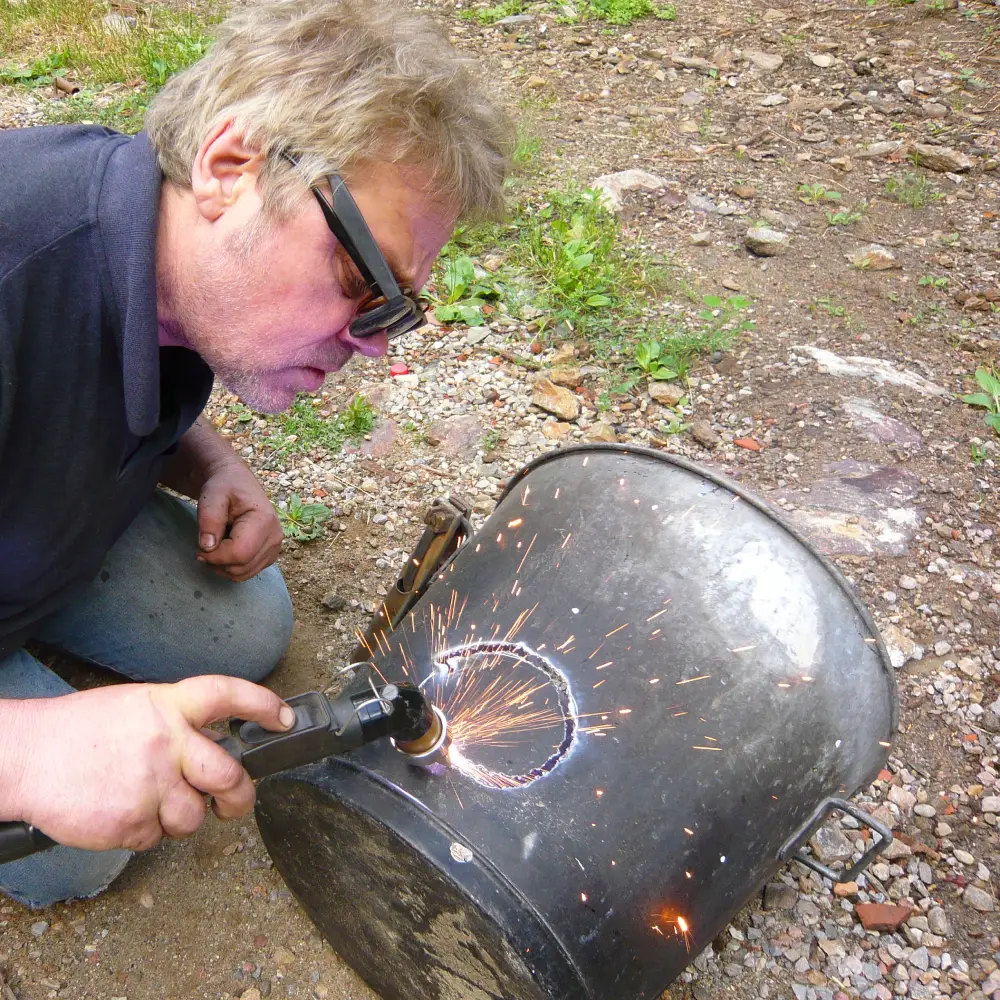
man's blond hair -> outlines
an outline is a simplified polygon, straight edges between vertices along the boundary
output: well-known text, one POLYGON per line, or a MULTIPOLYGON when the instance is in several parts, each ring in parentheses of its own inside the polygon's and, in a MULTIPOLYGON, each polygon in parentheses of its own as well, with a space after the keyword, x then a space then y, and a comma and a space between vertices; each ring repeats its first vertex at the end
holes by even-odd
POLYGON ((260 179, 265 208, 272 214, 285 215, 311 186, 333 171, 352 178, 374 160, 416 165, 428 175, 428 191, 457 208, 462 216, 497 215, 502 207, 502 186, 508 162, 511 131, 508 118, 468 60, 459 54, 432 20, 388 0, 259 0, 232 13, 220 26, 208 55, 169 80, 147 111, 146 127, 167 180, 188 188, 196 152, 214 126, 231 119, 246 141, 266 156, 260 179), (295 172, 287 161, 288 153, 299 158, 295 172))

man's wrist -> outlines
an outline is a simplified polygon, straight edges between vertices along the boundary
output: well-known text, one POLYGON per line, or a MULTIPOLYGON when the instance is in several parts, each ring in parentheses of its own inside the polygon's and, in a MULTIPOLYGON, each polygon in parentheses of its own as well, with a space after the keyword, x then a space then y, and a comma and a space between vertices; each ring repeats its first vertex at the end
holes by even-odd
POLYGON ((26 786, 27 766, 32 736, 39 726, 37 699, 0 700, 0 820, 24 820, 29 807, 26 786))

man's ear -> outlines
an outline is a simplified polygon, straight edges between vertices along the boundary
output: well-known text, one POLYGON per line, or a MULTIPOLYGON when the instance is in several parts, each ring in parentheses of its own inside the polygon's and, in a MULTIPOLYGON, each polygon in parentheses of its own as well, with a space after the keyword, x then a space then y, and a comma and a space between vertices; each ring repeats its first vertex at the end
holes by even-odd
POLYGON ((208 221, 215 222, 242 197, 251 196, 259 199, 257 192, 257 181, 265 160, 264 155, 247 143, 230 120, 216 126, 203 141, 192 164, 191 187, 200 214, 208 221))

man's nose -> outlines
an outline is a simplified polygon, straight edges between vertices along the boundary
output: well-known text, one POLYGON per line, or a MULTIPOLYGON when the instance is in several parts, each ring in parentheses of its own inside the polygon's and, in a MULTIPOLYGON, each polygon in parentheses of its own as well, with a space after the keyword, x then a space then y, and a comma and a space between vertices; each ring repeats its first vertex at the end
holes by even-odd
POLYGON ((375 357, 384 356, 388 350, 388 336, 384 331, 362 338, 355 337, 350 334, 349 329, 345 329, 338 334, 338 339, 350 346, 359 353, 367 357, 375 357))

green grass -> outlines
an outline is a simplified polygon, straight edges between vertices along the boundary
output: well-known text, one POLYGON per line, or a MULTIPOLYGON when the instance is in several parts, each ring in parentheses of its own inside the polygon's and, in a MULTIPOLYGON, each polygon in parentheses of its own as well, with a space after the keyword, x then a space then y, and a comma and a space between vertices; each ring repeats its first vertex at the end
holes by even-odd
MULTIPOLYGON (((656 4, 649 0, 588 0, 580 5, 575 16, 560 15, 559 21, 573 22, 586 19, 600 20, 610 24, 626 26, 641 18, 650 16, 663 20, 675 20, 677 16, 676 6, 672 3, 656 4)), ((505 0, 493 6, 482 6, 459 12, 459 18, 475 20, 482 25, 488 26, 496 23, 504 18, 524 13, 524 0, 505 0)), ((561 8, 562 4, 554 1, 549 5, 555 8, 561 8)))
POLYGON ((909 172, 889 179, 886 184, 886 193, 899 203, 911 208, 919 209, 931 202, 941 200, 944 196, 936 190, 924 175, 914 172, 909 172))
POLYGON ((96 0, 24 0, 19 4, 0 3, 0 53, 9 54, 0 64, 0 81, 32 88, 51 84, 56 75, 72 79, 82 86, 81 93, 48 104, 49 117, 55 122, 93 121, 136 132, 141 126, 147 103, 172 73, 191 64, 204 54, 210 45, 209 26, 220 18, 213 2, 189 10, 176 10, 164 5, 142 7, 125 29, 118 20, 106 24, 104 18, 110 14, 121 17, 109 4, 96 0), (45 39, 46 50, 38 52, 39 39, 45 39))
POLYGON ((319 409, 322 400, 317 397, 302 396, 294 403, 291 409, 275 418, 276 426, 264 443, 274 459, 284 460, 294 455, 318 451, 337 455, 345 441, 359 439, 371 431, 374 425, 375 415, 373 408, 362 396, 356 396, 343 412, 327 417, 320 416, 319 409))

